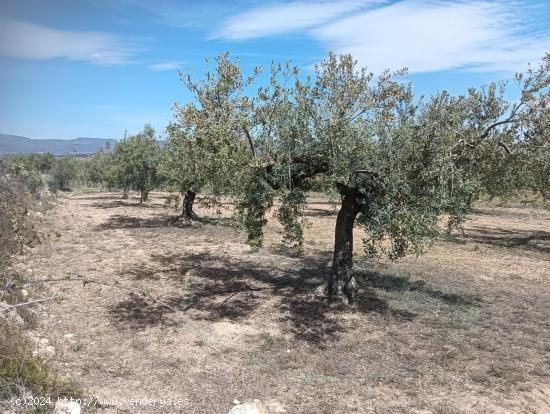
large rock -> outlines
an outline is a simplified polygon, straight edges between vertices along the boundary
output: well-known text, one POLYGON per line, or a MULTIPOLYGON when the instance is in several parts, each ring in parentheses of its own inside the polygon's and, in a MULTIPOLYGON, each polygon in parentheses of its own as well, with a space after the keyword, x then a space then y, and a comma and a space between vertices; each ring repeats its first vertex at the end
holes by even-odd
POLYGON ((230 410, 228 414, 269 414, 266 407, 260 400, 254 399, 253 401, 236 405, 230 410))
POLYGON ((81 413, 81 409, 80 404, 74 401, 57 401, 54 408, 53 414, 79 414, 81 413))

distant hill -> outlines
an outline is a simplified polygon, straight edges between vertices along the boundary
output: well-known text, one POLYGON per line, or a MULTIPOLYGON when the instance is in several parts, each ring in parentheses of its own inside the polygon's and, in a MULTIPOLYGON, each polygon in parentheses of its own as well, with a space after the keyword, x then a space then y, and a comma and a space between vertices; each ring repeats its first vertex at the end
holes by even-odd
POLYGON ((111 149, 114 148, 116 141, 112 139, 90 138, 78 138, 69 140, 55 139, 32 139, 25 137, 12 135, 0 134, 0 155, 7 155, 19 153, 41 153, 50 152, 56 155, 69 154, 89 154, 94 153, 99 149, 105 149, 108 143, 111 149))

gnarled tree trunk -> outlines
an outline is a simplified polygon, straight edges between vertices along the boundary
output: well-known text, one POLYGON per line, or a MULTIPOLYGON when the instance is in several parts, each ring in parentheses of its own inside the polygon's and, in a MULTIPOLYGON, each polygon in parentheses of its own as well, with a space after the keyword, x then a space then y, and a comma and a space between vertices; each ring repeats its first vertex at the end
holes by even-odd
POLYGON ((333 262, 330 276, 328 282, 328 295, 332 298, 338 298, 348 303, 353 303, 356 297, 358 289, 357 283, 353 275, 353 229, 356 218, 360 211, 359 205, 357 202, 357 190, 353 188, 341 185, 339 189, 342 196, 342 203, 337 217, 335 231, 335 238, 333 262))
POLYGON ((123 191, 123 193, 122 198, 124 199, 128 199, 129 195, 129 188, 127 187, 125 187, 123 191))
POLYGON ((196 195, 196 193, 190 190, 187 190, 184 197, 183 202, 181 218, 188 220, 195 220, 200 221, 199 216, 193 211, 193 207, 196 195))

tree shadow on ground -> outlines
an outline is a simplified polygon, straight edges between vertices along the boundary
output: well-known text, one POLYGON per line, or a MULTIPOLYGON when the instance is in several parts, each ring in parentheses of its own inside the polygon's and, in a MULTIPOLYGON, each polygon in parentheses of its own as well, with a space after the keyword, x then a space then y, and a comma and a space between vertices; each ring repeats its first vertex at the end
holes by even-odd
POLYGON ((206 224, 216 226, 227 227, 235 229, 240 229, 244 227, 237 218, 229 216, 230 217, 216 216, 203 215, 199 217, 199 222, 202 224, 206 224))
POLYGON ((123 272, 122 274, 132 276, 134 280, 159 280, 160 278, 159 270, 154 268, 149 268, 142 266, 132 266, 123 272))
POLYGON ((528 204, 522 204, 515 206, 507 206, 485 207, 479 207, 472 209, 471 213, 474 215, 477 215, 493 217, 512 217, 523 218, 531 216, 532 213, 539 214, 534 211, 529 209, 533 207, 528 204))
POLYGON ((372 288, 395 292, 416 291, 441 301, 449 305, 480 306, 483 301, 479 296, 474 295, 462 294, 451 292, 446 292, 432 287, 423 280, 413 280, 409 277, 392 275, 371 271, 358 271, 357 278, 362 286, 366 288, 372 288))
POLYGON ((411 322, 417 315, 409 311, 392 308, 387 301, 377 296, 375 292, 363 291, 351 307, 340 303, 332 303, 322 297, 309 295, 305 296, 290 296, 281 298, 279 309, 282 316, 278 319, 287 325, 286 332, 292 334, 294 338, 324 348, 324 343, 333 339, 353 328, 342 320, 342 315, 355 313, 366 314, 372 313, 399 322, 411 322))
POLYGON ((175 312, 175 307, 178 302, 178 298, 174 297, 167 300, 158 301, 144 295, 131 292, 127 298, 119 302, 108 310, 113 321, 121 327, 136 329, 144 329, 148 327, 159 325, 174 326, 178 323, 172 319, 168 317, 175 312))
POLYGON ((317 208, 312 207, 308 207, 305 212, 303 216, 310 217, 330 217, 335 216, 339 213, 338 212, 337 210, 317 208))
POLYGON ((172 225, 174 218, 163 214, 159 214, 152 217, 145 218, 122 215, 112 215, 107 221, 96 226, 96 229, 100 231, 105 230, 137 228, 143 228, 166 227, 172 225))
POLYGON ((163 227, 186 228, 199 228, 202 226, 209 225, 215 227, 220 227, 236 230, 240 228, 236 220, 232 218, 204 216, 199 220, 190 220, 182 219, 180 215, 176 215, 165 213, 158 213, 151 217, 139 217, 119 214, 110 216, 108 220, 96 226, 98 231, 107 230, 133 228, 146 228, 163 227))
POLYGON ((97 202, 89 204, 90 207, 101 209, 109 209, 125 207, 146 208, 158 208, 162 206, 160 204, 148 203, 144 203, 140 204, 138 200, 134 201, 122 200, 113 200, 109 201, 97 202))
POLYGON ((102 193, 101 195, 97 195, 77 196, 78 200, 88 200, 92 201, 99 200, 121 200, 122 198, 122 191, 120 194, 116 193, 117 194, 108 194, 102 193))
POLYGON ((490 227, 477 226, 469 229, 462 234, 457 235, 448 241, 461 244, 470 243, 475 243, 498 247, 529 250, 528 251, 547 253, 550 252, 550 232, 542 231, 524 231, 516 229, 497 229, 490 227))
POLYGON ((292 335, 296 339, 321 347, 326 342, 332 340, 352 328, 345 321, 345 314, 375 314, 400 322, 412 321, 417 315, 409 311, 393 308, 387 301, 376 294, 374 288, 407 290, 415 290, 451 304, 468 304, 471 299, 433 289, 422 281, 406 281, 402 278, 369 274, 368 282, 360 294, 356 303, 350 307, 328 301, 321 295, 315 294, 315 290, 322 282, 328 270, 324 256, 295 258, 289 262, 287 257, 267 255, 261 263, 255 255, 250 259, 238 260, 219 254, 205 252, 186 254, 155 254, 151 256, 153 267, 148 269, 146 274, 159 274, 182 287, 177 289, 181 293, 163 299, 162 303, 131 297, 112 308, 112 316, 125 326, 141 326, 172 323, 167 316, 177 312, 182 312, 192 319, 213 322, 225 320, 239 322, 264 313, 273 313, 274 320, 281 325, 281 330, 292 335))

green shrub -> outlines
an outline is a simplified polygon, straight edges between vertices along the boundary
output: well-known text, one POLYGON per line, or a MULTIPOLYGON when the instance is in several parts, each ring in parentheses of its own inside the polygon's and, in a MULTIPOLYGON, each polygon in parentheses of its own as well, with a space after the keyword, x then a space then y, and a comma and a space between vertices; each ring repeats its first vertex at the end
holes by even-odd
POLYGON ((0 399, 8 400, 8 399, 30 393, 34 396, 50 396, 53 400, 65 396, 79 397, 80 391, 72 380, 62 379, 55 375, 47 363, 37 356, 33 356, 31 343, 27 337, 22 333, 20 328, 9 322, 2 320, 0 324, 0 347, 2 351, 0 357, 0 399))
POLYGON ((76 160, 72 157, 64 157, 57 159, 51 171, 51 176, 49 182, 51 188, 55 190, 67 191, 71 189, 70 188, 71 183, 77 176, 78 169, 76 160))
MULTIPOLYGON (((17 162, 0 160, 0 299, 5 305, 19 303, 25 300, 19 287, 21 280, 9 268, 15 255, 21 252, 24 247, 40 241, 40 233, 31 220, 29 213, 38 209, 42 194, 43 184, 39 175, 17 162)), ((71 381, 59 379, 39 357, 33 356, 31 343, 22 330, 31 322, 28 316, 28 307, 20 307, 19 312, 8 317, 4 309, 0 315, 0 401, 15 397, 31 394, 38 396, 50 395, 52 399, 62 396, 78 396, 78 391, 71 381)))

